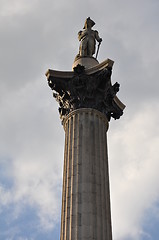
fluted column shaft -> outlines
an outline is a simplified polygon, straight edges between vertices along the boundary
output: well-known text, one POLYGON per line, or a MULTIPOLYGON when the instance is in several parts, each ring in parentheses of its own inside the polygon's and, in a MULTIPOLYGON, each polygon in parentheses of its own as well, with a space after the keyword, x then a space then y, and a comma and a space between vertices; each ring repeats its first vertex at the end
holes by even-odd
POLYGON ((64 162, 63 185, 62 207, 61 224, 61 240, 112 240, 110 205, 109 181, 107 148, 107 136, 108 122, 105 115, 94 109, 86 109, 73 110, 66 118, 64 122, 65 136, 65 149, 64 162))

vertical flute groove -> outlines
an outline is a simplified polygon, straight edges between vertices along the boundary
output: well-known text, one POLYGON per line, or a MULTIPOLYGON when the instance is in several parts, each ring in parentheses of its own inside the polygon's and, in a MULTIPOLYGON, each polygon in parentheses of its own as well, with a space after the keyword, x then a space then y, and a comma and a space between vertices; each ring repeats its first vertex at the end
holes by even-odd
POLYGON ((74 138, 75 143, 74 148, 75 148, 74 150, 76 154, 75 155, 75 169, 76 171, 74 175, 74 181, 75 179, 74 186, 74 192, 76 201, 76 205, 74 207, 74 214, 73 212, 75 224, 73 231, 74 235, 73 233, 74 238, 72 239, 78 239, 78 210, 79 205, 78 200, 79 183, 78 178, 78 162, 79 158, 78 154, 79 146, 78 148, 79 142, 79 132, 77 127, 76 127, 78 124, 78 115, 75 115, 74 129, 75 133, 75 140, 74 138))
POLYGON ((72 123, 71 119, 69 121, 69 142, 68 159, 67 173, 67 177, 66 194, 66 210, 65 227, 65 231, 66 235, 65 236, 65 240, 69 240, 70 230, 69 232, 70 226, 70 196, 71 198, 70 193, 70 189, 71 181, 70 183, 71 177, 71 168, 72 152, 72 123))
POLYGON ((105 198, 106 194, 105 190, 106 186, 105 188, 106 184, 105 173, 106 172, 105 165, 106 158, 105 155, 105 151, 104 151, 106 147, 106 144, 104 136, 106 134, 105 130, 105 126, 103 122, 102 124, 102 144, 103 142, 102 147, 102 164, 103 174, 103 178, 102 182, 103 184, 102 188, 103 190, 102 203, 103 207, 102 208, 102 215, 103 223, 102 221, 103 227, 103 239, 106 239, 106 225, 105 227, 106 219, 106 196, 105 198))
MULTIPOLYGON (((77 149, 77 154, 76 158, 77 162, 77 167, 76 182, 77 183, 76 188, 77 201, 76 204, 76 218, 75 233, 75 239, 79 239, 79 226, 78 228, 79 224, 79 195, 80 191, 79 182, 79 169, 80 171, 79 164, 79 146, 80 142, 79 141, 79 128, 77 128, 77 145, 76 143, 77 149)), ((78 126, 79 124, 79 115, 80 114, 76 115, 76 120, 75 125, 78 126)))
POLYGON ((71 145, 71 158, 70 171, 71 169, 70 174, 71 185, 70 188, 70 221, 69 232, 70 232, 69 236, 69 240, 73 239, 72 230, 72 223, 73 219, 74 205, 73 203, 74 199, 74 191, 75 193, 74 188, 74 166, 75 158, 74 153, 75 133, 75 125, 74 120, 75 122, 75 117, 74 115, 71 119, 72 135, 72 142, 70 143, 71 145))
POLYGON ((101 232, 101 238, 102 240, 104 239, 103 236, 103 158, 102 151, 103 147, 102 144, 103 146, 102 137, 102 124, 100 118, 99 121, 99 155, 100 171, 100 216, 101 232))
POLYGON ((62 205, 61 220, 61 231, 60 240, 63 240, 64 238, 64 225, 65 213, 66 209, 65 211, 66 194, 65 187, 66 189, 66 185, 67 169, 67 159, 68 153, 67 155, 68 151, 68 134, 69 130, 68 126, 70 125, 67 125, 67 130, 65 136, 65 145, 64 160, 63 178, 63 185, 62 200, 62 205))
POLYGON ((100 184, 99 186, 101 187, 99 188, 100 190, 99 206, 99 210, 101 211, 99 211, 100 227, 100 239, 103 239, 102 224, 102 188, 101 190, 102 186, 102 173, 103 169, 101 167, 101 160, 102 162, 101 155, 101 124, 99 116, 98 118, 98 130, 99 134, 98 132, 99 136, 99 160, 98 158, 99 164, 99 174, 100 172, 99 177, 100 184))

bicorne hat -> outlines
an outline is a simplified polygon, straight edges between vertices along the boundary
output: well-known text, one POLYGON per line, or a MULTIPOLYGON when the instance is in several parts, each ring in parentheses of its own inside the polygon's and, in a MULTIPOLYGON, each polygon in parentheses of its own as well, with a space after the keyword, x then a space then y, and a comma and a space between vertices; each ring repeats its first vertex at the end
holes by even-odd
POLYGON ((96 24, 95 23, 90 17, 88 17, 85 22, 83 29, 86 29, 86 26, 89 21, 91 23, 91 27, 92 27, 96 24))

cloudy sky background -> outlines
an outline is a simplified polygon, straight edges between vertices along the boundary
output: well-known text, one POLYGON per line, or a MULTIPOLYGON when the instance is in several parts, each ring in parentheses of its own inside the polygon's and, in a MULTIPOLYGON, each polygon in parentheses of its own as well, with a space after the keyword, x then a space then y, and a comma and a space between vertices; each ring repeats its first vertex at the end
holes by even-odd
POLYGON ((48 68, 60 70, 70 70, 75 56, 78 52, 78 45, 77 32, 83 28, 86 17, 90 16, 96 23, 94 29, 98 30, 103 40, 99 54, 99 62, 109 58, 115 61, 112 78, 112 83, 119 82, 121 86, 118 96, 127 107, 121 119, 111 121, 108 133, 111 192, 112 220, 114 240, 159 240, 159 105, 159 78, 159 32, 158 28, 159 20, 159 0, 98 0, 66 0, 30 0, 0 0, 0 149, 0 240, 50 240, 59 239, 60 233, 60 219, 64 138, 64 132, 58 116, 58 105, 52 97, 52 93, 47 84, 45 73, 48 68))

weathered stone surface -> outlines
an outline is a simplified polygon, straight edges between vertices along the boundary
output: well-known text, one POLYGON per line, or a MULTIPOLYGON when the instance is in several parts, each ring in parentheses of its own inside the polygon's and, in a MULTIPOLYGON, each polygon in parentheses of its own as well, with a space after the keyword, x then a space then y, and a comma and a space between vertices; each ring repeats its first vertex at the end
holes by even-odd
POLYGON ((97 110, 105 114, 108 120, 112 117, 117 120, 123 114, 124 104, 121 103, 116 96, 116 94, 119 90, 119 83, 116 82, 113 86, 111 83, 111 78, 113 61, 108 60, 91 68, 87 69, 82 65, 78 65, 74 68, 74 72, 63 72, 50 70, 46 73, 48 81, 49 86, 53 91, 53 95, 56 99, 59 104, 59 109, 60 117, 63 121, 68 114, 72 111, 82 108, 92 108, 97 110))
POLYGON ((107 156, 107 138, 106 134, 108 127, 108 121, 105 115, 94 109, 83 109, 81 108, 70 113, 64 120, 63 124, 65 131, 65 147, 64 164, 63 187, 61 227, 61 240, 107 240, 112 240, 111 220, 110 207, 109 184, 108 157, 107 156))
MULTIPOLYGON (((92 28, 95 24, 95 22, 89 17, 88 17, 85 22, 83 30, 79 31, 78 34, 78 38, 80 42, 79 53, 77 56, 77 57, 79 56, 83 57, 87 56, 92 57, 95 52, 96 48, 96 42, 97 40, 100 44, 102 42, 102 38, 99 37, 98 31, 92 29, 92 28)), ((96 58, 98 54, 98 50, 96 56, 96 58)))
POLYGON ((74 70, 74 68, 78 65, 84 66, 85 68, 86 69, 91 68, 99 64, 99 62, 97 61, 98 60, 92 57, 76 57, 76 58, 72 66, 72 70, 74 70))

